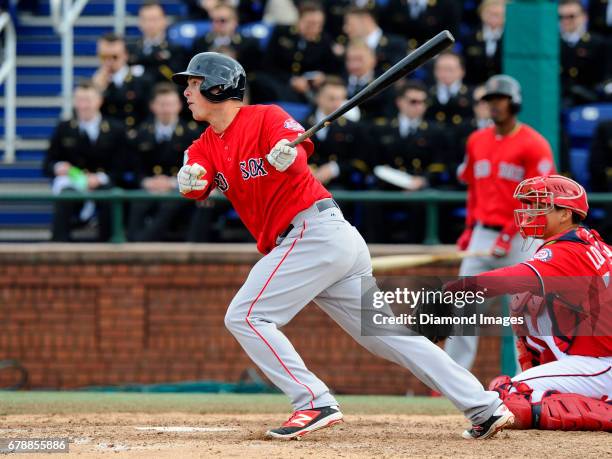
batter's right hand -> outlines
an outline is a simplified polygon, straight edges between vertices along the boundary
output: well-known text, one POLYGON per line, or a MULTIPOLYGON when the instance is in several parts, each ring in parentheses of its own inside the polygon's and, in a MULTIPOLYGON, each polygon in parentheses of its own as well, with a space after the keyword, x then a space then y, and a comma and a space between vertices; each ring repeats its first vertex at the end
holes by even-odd
POLYGON ((466 251, 468 247, 472 236, 473 230, 473 228, 469 227, 467 227, 460 236, 456 243, 458 248, 462 251, 466 251))
POLYGON ((208 186, 208 181, 200 179, 206 174, 206 170, 200 165, 196 163, 190 165, 184 165, 179 171, 177 176, 179 191, 184 194, 194 191, 204 190, 208 186))

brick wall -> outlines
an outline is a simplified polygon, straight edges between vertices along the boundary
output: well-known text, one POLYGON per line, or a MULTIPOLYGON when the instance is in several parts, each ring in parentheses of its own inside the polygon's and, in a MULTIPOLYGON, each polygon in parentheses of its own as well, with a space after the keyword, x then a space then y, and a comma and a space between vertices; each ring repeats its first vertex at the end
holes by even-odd
MULTIPOLYGON (((0 359, 18 359, 29 371, 31 388, 71 388, 90 385, 173 382, 185 380, 237 381, 244 369, 254 366, 223 325, 226 307, 258 257, 251 245, 166 245, 119 246, 97 245, 35 245, 18 247, 0 246, 0 359)), ((406 371, 366 352, 314 305, 308 305, 284 330, 310 368, 338 393, 425 394, 428 390, 406 371)), ((499 363, 499 343, 497 338, 483 338, 474 374, 484 383, 497 374, 499 363)), ((457 265, 447 264, 405 271, 401 273, 448 275, 456 273, 457 265)), ((7 383, 11 373, 0 371, 0 385, 7 383)), ((423 247, 404 247, 393 251, 423 251, 423 247)), ((373 253, 381 253, 385 249, 373 247, 373 253)))

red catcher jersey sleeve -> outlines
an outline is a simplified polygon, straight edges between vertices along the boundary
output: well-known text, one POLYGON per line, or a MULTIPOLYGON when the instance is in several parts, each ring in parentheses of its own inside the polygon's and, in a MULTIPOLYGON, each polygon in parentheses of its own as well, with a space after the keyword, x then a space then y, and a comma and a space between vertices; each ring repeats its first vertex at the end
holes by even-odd
POLYGON ((555 240, 545 243, 532 258, 524 263, 537 273, 544 287, 546 294, 554 294, 559 300, 554 302, 561 307, 555 310, 560 323, 573 307, 583 312, 580 316, 579 330, 567 352, 574 355, 607 356, 612 355, 612 289, 610 276, 612 251, 606 243, 592 244, 583 236, 588 233, 584 227, 568 232, 555 240))

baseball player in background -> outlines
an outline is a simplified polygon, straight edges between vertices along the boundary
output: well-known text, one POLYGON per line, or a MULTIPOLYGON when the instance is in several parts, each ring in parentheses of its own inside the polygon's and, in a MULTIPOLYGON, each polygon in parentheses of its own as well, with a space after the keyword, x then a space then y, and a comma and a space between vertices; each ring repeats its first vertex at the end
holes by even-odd
POLYGON ((514 292, 511 308, 511 315, 522 319, 523 324, 515 327, 519 339, 517 344, 522 372, 514 377, 500 376, 492 381, 489 388, 498 391, 508 407, 516 416, 515 427, 557 430, 612 430, 612 289, 610 285, 612 268, 612 250, 595 231, 580 225, 588 211, 587 195, 582 185, 566 177, 553 175, 528 179, 517 186, 515 194, 524 207, 514 211, 521 236, 543 239, 533 257, 524 262, 457 281, 445 286, 446 290, 482 291, 487 297, 514 292))
MULTIPOLYGON (((468 276, 522 261, 528 258, 533 252, 525 251, 513 217, 514 204, 513 193, 518 183, 527 178, 552 173, 554 169, 552 153, 549 143, 531 127, 518 121, 517 117, 522 101, 520 84, 513 78, 506 75, 495 75, 487 81, 482 99, 488 102, 494 125, 473 132, 467 140, 465 160, 458 170, 458 178, 468 186, 466 227, 457 242, 459 249, 477 252, 490 251, 490 256, 465 258, 461 264, 459 276, 468 276)), ((478 345, 478 336, 456 336, 446 341, 445 350, 454 360, 467 369, 471 368, 475 359, 478 345)))
POLYGON ((195 120, 209 122, 209 128, 186 150, 184 165, 178 173, 179 190, 188 198, 204 200, 215 187, 228 198, 257 242, 257 247, 265 256, 257 262, 227 309, 225 324, 250 357, 275 385, 291 398, 295 412, 284 425, 266 432, 269 437, 286 439, 299 438, 308 433, 340 422, 343 416, 329 388, 309 370, 288 339, 279 329, 286 324, 312 300, 357 341, 373 353, 407 368, 431 388, 447 396, 471 421, 473 426, 462 435, 470 440, 490 437, 513 421, 513 415, 502 403, 497 392, 485 390, 473 375, 450 359, 446 353, 422 336, 361 336, 361 280, 372 272, 370 255, 366 244, 356 229, 347 222, 330 194, 313 176, 307 164, 307 158, 312 154, 313 145, 310 139, 293 148, 288 142, 304 132, 303 128, 277 105, 242 105, 246 76, 240 64, 231 58, 217 53, 200 53, 192 58, 186 71, 173 75, 175 83, 185 86, 184 95, 195 120))

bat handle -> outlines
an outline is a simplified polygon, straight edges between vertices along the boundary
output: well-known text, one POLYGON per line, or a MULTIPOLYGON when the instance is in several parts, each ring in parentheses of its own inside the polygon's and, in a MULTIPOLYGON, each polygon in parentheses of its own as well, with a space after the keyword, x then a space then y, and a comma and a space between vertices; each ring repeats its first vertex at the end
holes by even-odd
POLYGON ((328 126, 332 123, 327 121, 320 125, 318 124, 312 127, 299 136, 293 141, 287 145, 291 147, 296 147, 297 145, 310 138, 319 130, 328 126))

